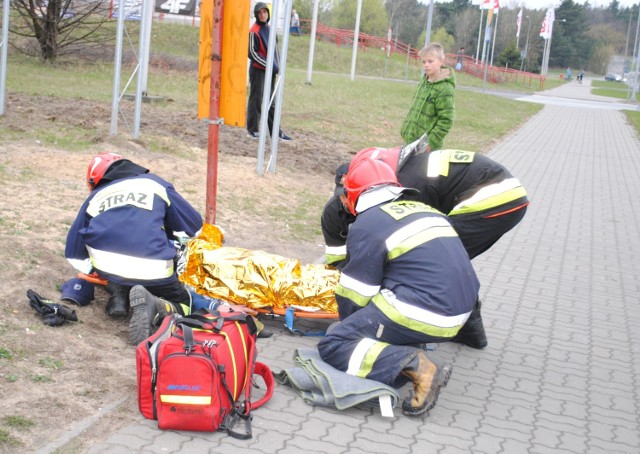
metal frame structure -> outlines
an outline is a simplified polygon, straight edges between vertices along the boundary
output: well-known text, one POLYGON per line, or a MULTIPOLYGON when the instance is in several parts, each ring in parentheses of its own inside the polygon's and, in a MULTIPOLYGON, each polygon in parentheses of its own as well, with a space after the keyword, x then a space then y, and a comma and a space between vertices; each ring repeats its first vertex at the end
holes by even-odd
POLYGON ((116 37, 116 47, 114 61, 114 72, 110 134, 115 136, 118 132, 118 117, 121 113, 120 104, 126 90, 136 75, 135 105, 132 138, 137 139, 140 135, 140 123, 142 99, 146 92, 152 19, 155 3, 151 0, 142 0, 141 5, 141 23, 139 35, 139 50, 137 55, 138 63, 122 92, 120 90, 122 58, 123 36, 125 28, 124 24, 127 16, 125 0, 119 0, 116 37))
POLYGON ((8 37, 10 5, 10 0, 4 0, 3 3, 2 36, 2 40, 0 43, 1 50, 0 65, 0 115, 4 115, 5 109, 6 74, 7 68, 8 37))

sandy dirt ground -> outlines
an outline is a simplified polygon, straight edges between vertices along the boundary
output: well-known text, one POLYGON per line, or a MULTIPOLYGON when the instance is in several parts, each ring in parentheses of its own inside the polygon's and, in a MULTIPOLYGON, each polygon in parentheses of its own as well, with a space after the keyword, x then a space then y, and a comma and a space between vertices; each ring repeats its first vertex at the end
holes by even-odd
MULTIPOLYGON (((96 438, 137 416, 134 349, 127 341, 128 321, 111 319, 103 313, 108 294, 99 287, 92 305, 76 309, 81 322, 53 328, 44 325, 29 306, 26 291, 31 288, 43 296, 56 300, 60 297, 59 286, 75 273, 63 256, 67 231, 87 193, 84 177, 90 158, 99 151, 116 151, 174 183, 179 192, 204 215, 206 201, 207 127, 190 112, 182 112, 145 105, 142 112, 141 139, 134 141, 122 134, 116 137, 109 137, 110 105, 81 100, 70 102, 8 93, 6 116, 0 118, 0 125, 23 134, 25 138, 0 140, 0 334, 0 452, 32 452, 60 438, 62 434, 121 399, 125 404, 105 418, 97 428, 83 435, 70 452, 80 452, 96 438), (63 147, 47 146, 30 132, 34 127, 59 128, 79 128, 95 131, 94 144, 89 149, 69 151, 63 147), (151 134, 156 141, 169 140, 179 143, 170 153, 155 151, 144 139, 151 134)), ((278 148, 277 173, 257 174, 257 141, 247 138, 244 129, 223 127, 220 132, 216 222, 226 233, 226 245, 264 251, 298 259, 303 264, 314 262, 323 252, 318 213, 306 222, 317 225, 313 234, 302 236, 291 229, 294 220, 278 213, 291 213, 285 207, 306 207, 310 193, 330 196, 333 186, 333 172, 338 164, 348 159, 354 150, 320 137, 290 131, 296 141, 282 144, 278 148)))

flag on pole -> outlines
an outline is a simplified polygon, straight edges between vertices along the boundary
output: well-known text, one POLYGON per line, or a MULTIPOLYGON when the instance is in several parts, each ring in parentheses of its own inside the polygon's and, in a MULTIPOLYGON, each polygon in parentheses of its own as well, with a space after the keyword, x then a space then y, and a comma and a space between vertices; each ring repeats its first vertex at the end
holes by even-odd
POLYGON ((540 32, 540 37, 548 40, 551 36, 553 23, 555 19, 555 13, 553 8, 549 8, 546 13, 544 18, 540 32))
POLYGON ((521 29, 522 18, 523 14, 523 8, 521 8, 517 16, 517 23, 516 21, 517 26, 516 37, 519 38, 521 29))
POLYGON ((543 19, 542 25, 540 31, 540 37, 547 39, 548 37, 547 20, 546 15, 543 19))
POLYGON ((499 0, 485 0, 482 5, 483 9, 488 9, 485 31, 485 42, 491 41, 491 36, 493 24, 492 23, 494 13, 497 13, 499 9, 499 0))
POLYGON ((555 12, 554 8, 549 8, 547 11, 547 20, 549 32, 549 37, 550 39, 553 31, 553 24, 555 20, 555 12))

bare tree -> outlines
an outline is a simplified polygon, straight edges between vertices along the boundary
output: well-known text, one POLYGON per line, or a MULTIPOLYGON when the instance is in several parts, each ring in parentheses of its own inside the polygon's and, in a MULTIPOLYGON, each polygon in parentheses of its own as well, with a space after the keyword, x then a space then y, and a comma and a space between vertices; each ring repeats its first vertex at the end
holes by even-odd
MULTIPOLYGON (((479 19, 479 10, 474 8, 465 8, 455 16, 455 31, 456 41, 459 47, 464 47, 471 50, 477 40, 477 34, 479 19)), ((452 52, 457 49, 451 49, 452 52)))
POLYGON ((393 31, 395 38, 402 42, 408 43, 415 46, 421 46, 418 40, 420 33, 424 30, 427 8, 422 4, 416 0, 386 0, 385 4, 389 20, 389 26, 393 31))
POLYGON ((115 32, 104 27, 105 23, 109 20, 110 0, 12 0, 11 6, 17 12, 18 18, 12 21, 10 32, 22 38, 11 43, 22 52, 32 55, 38 55, 46 62, 54 62, 58 56, 75 53, 103 45, 107 42, 115 38, 115 32))

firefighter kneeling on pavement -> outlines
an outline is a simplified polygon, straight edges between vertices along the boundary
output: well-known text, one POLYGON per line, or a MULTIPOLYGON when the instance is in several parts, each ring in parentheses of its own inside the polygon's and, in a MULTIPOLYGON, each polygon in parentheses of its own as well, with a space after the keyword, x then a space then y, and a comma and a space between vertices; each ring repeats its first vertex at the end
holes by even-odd
POLYGON ((355 376, 375 380, 397 388, 412 381, 414 393, 402 403, 402 412, 409 416, 422 416, 435 405, 441 388, 447 384, 452 370, 450 364, 437 364, 430 359, 419 344, 449 342, 467 321, 475 305, 479 289, 479 283, 466 250, 446 216, 431 207, 413 199, 416 195, 414 190, 400 186, 394 171, 383 161, 367 158, 349 169, 344 182, 343 204, 356 218, 349 230, 347 238, 347 259, 336 291, 340 320, 317 345, 323 360, 339 370, 355 376))

